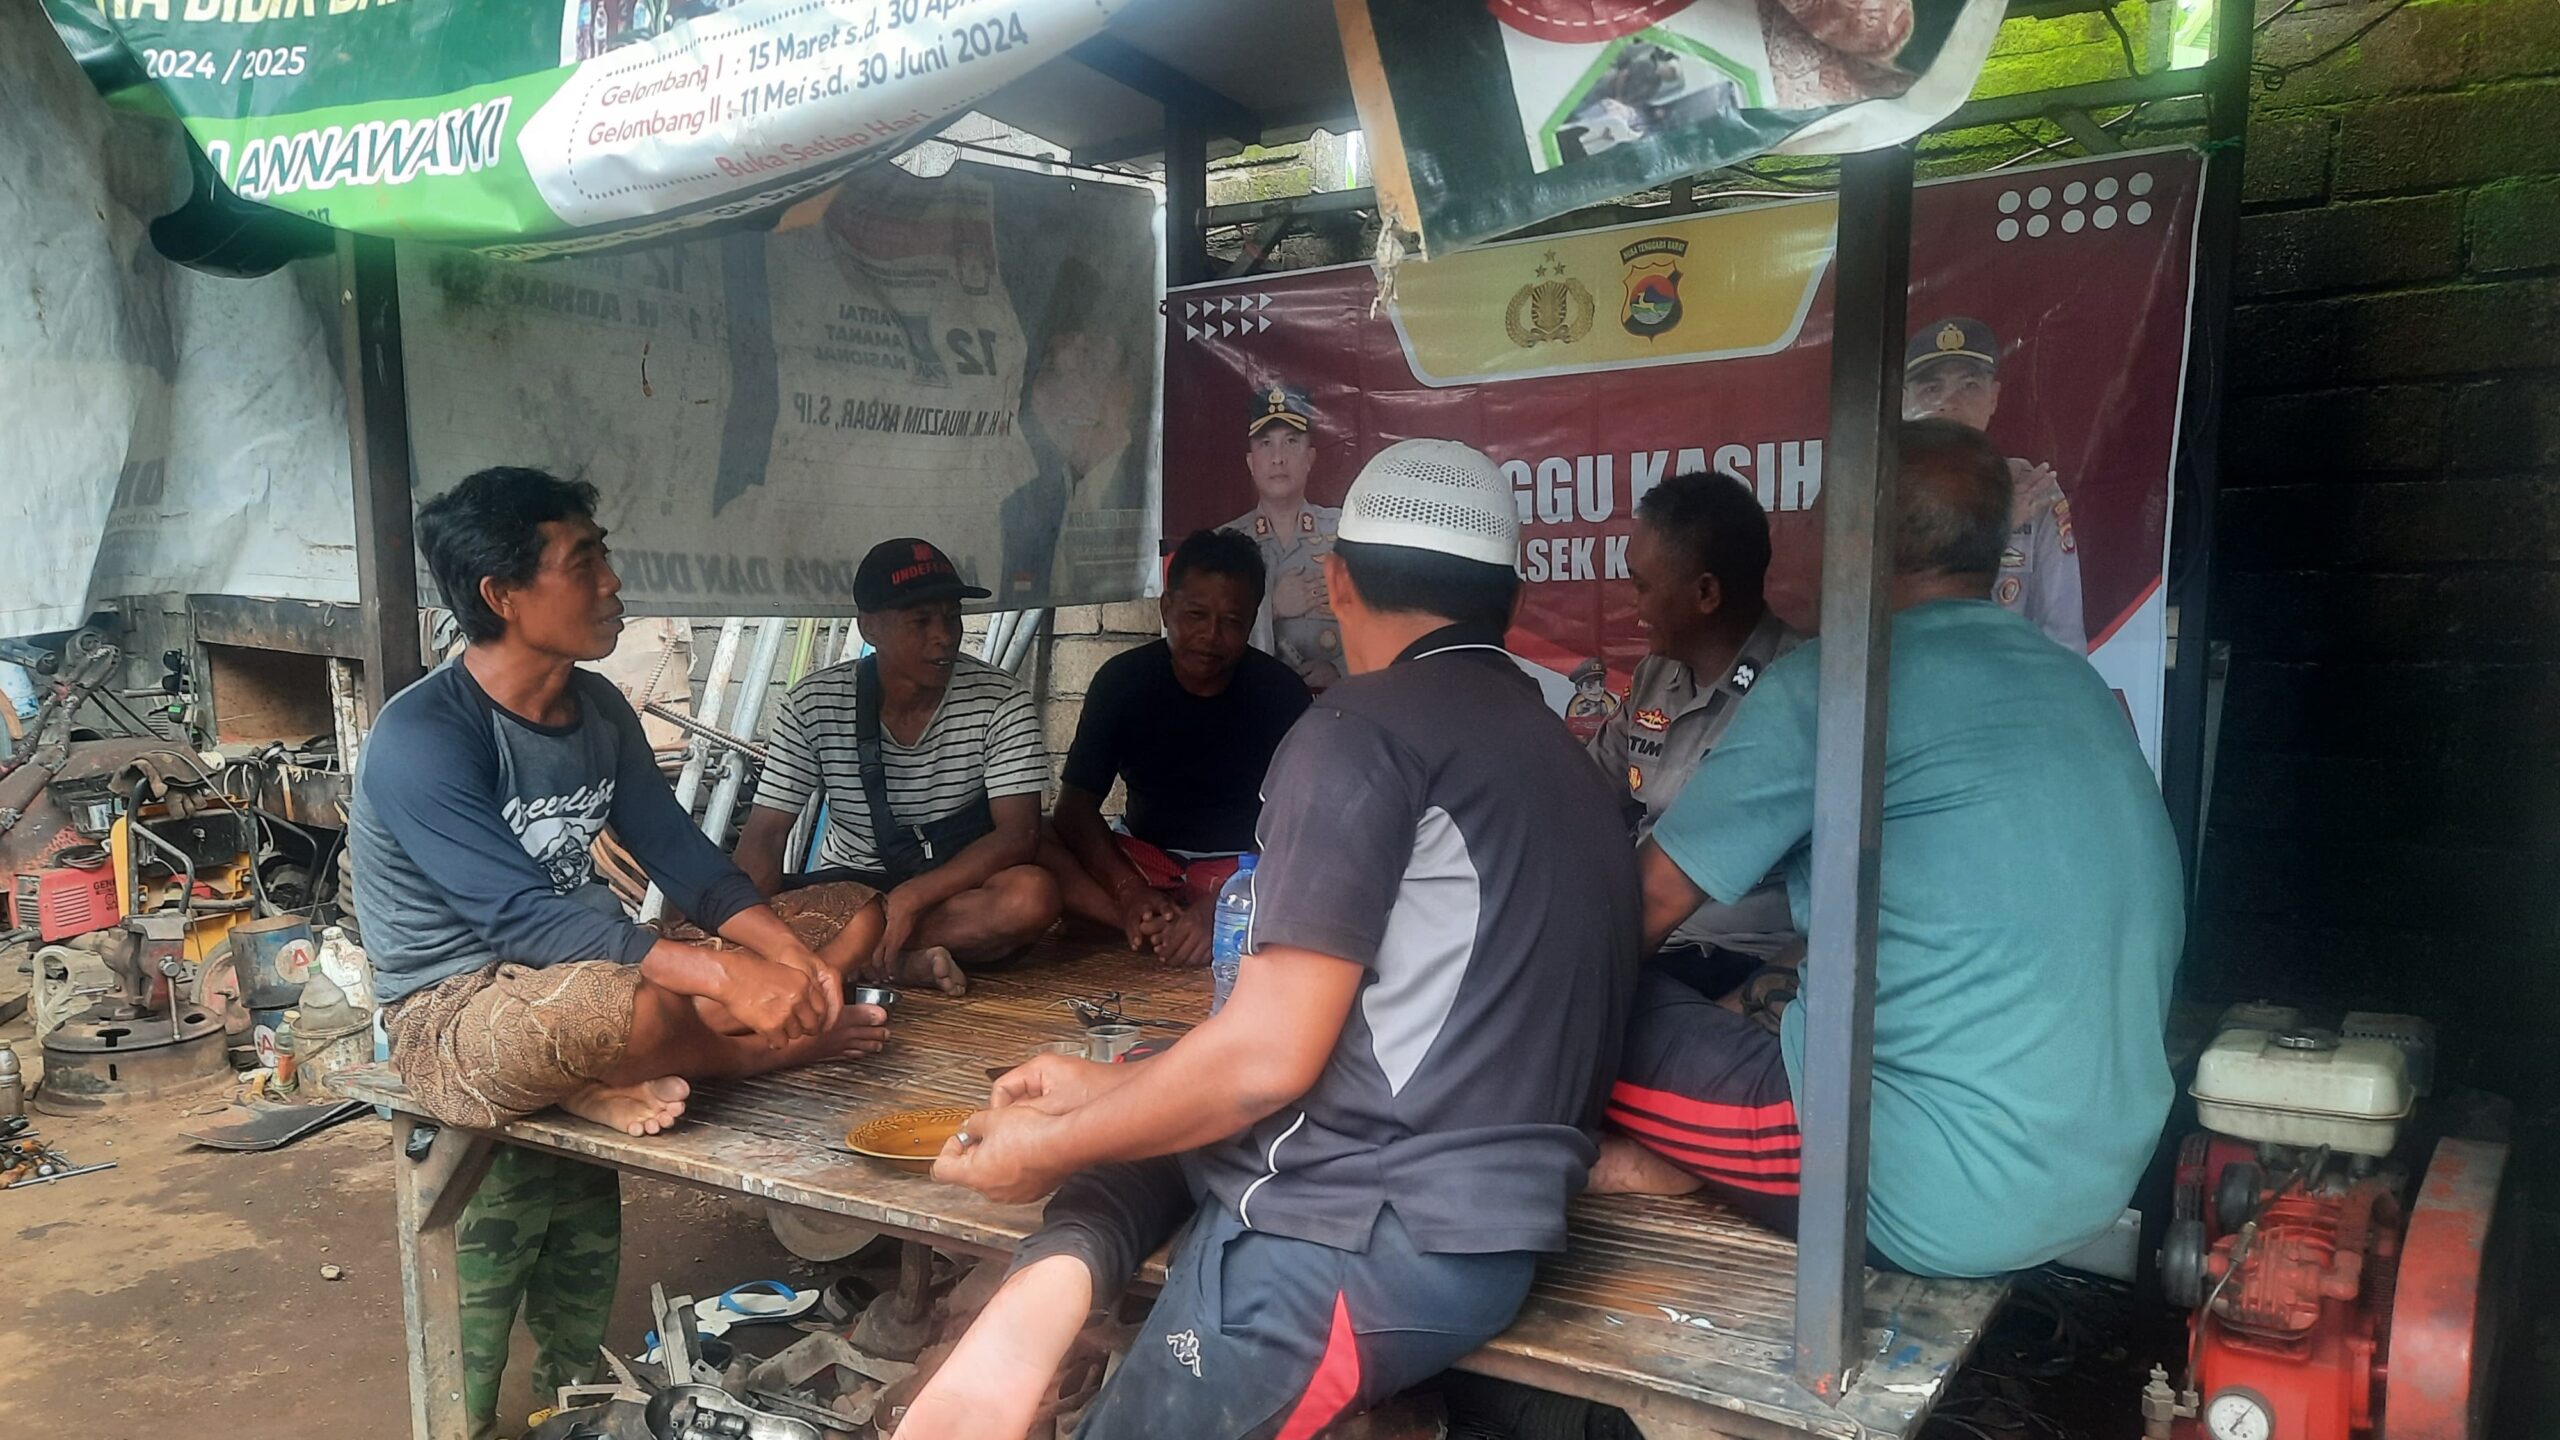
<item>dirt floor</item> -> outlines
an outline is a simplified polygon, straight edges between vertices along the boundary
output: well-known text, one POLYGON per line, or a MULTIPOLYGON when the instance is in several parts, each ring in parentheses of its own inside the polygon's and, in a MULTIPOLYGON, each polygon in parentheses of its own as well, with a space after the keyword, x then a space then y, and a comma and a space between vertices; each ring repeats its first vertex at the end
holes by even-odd
MULTIPOLYGON (((82 1164, 116 1161, 117 1169, 0 1195, 0 1272, 9 1300, 0 1306, 0 1434, 118 1440, 174 1436, 405 1436, 408 1418, 388 1127, 369 1115, 271 1154, 230 1154, 192 1147, 179 1133, 206 1121, 186 1112, 219 1103, 215 1096, 76 1121, 36 1116, 43 1138, 82 1164), (321 1278, 328 1264, 345 1272, 336 1282, 321 1278)), ((663 1280, 671 1293, 715 1294, 742 1281, 771 1277, 805 1285, 812 1271, 775 1242, 758 1205, 644 1180, 626 1180, 624 1273, 610 1343, 634 1354, 646 1329, 648 1281, 663 1280)), ((503 1415, 529 1412, 529 1342, 520 1330, 503 1415)), ((31 1029, 22 1017, 0 1029, 35 1071, 31 1029)))

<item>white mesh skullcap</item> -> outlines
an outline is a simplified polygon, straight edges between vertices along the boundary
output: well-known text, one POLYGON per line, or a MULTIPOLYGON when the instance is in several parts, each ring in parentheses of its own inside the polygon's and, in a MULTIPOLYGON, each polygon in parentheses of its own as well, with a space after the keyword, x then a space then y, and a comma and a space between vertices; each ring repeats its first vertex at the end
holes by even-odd
POLYGON ((1345 497, 1337 538, 1358 543, 1400 546, 1516 569, 1519 535, 1516 502, 1498 467, 1483 453, 1460 442, 1414 438, 1392 444, 1367 461, 1345 497))

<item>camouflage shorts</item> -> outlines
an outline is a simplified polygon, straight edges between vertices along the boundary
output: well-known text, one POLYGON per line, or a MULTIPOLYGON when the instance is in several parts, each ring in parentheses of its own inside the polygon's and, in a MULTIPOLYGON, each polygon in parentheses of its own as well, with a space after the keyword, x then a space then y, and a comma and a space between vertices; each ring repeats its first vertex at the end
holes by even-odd
POLYGON ((621 1059, 629 1043, 640 976, 639 967, 606 961, 586 961, 536 968, 504 963, 437 983, 400 1001, 387 1021, 392 1063, 416 1106, 437 1121, 470 1129, 492 1129, 544 1109, 601 1078, 621 1059))

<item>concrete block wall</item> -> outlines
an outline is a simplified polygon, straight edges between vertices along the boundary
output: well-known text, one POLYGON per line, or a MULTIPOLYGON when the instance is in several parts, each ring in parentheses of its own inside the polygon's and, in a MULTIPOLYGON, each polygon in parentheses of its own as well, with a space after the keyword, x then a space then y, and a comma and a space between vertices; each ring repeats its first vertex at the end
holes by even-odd
POLYGON ((2256 58, 2262 66, 2299 64, 2380 23, 2341 53, 2256 94, 2246 151, 2212 632, 2232 653, 2188 986, 2216 998, 2258 993, 2424 1014, 2441 1023, 2456 1076, 2520 1101, 2547 1195, 2560 1089, 2546 1058, 2560 997, 2560 586, 2560 10, 2548 0, 2430 0, 2300 4, 2279 14, 2270 0, 2256 58))
MULTIPOLYGON (((1055 798, 1055 769, 1064 760, 1094 674, 1114 655, 1157 639, 1162 634, 1158 601, 1148 599, 1097 605, 1062 607, 1055 611, 1046 661, 1048 667, 1043 719, 1053 763, 1052 802, 1055 798)), ((1106 813, 1118 813, 1125 798, 1117 785, 1104 804, 1106 813)))

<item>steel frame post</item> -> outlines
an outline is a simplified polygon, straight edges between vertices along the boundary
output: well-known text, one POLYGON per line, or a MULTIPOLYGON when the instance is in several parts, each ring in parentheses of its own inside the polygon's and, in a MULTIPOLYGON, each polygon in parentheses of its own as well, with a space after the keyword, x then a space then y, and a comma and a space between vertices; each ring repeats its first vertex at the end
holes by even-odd
POLYGON ((1165 106, 1164 235, 1164 277, 1167 290, 1209 279, 1203 222, 1207 198, 1207 152, 1208 128, 1198 117, 1170 104, 1165 106))
POLYGON ((2204 82, 2210 145, 2197 216, 2197 261, 2191 307, 2191 348, 2176 476, 2179 481, 2168 599, 2176 611, 2176 640, 2165 688, 2161 762, 2164 793, 2180 846, 2191 898, 2198 882, 2206 826, 2211 652, 2210 604, 2226 362, 2233 296, 2232 275, 2242 191, 2242 159, 2249 101, 2254 9, 2235 0, 2222 0, 2215 14, 2214 47, 2204 82))
POLYGON ((1803 1143, 1794 1349, 1797 1378, 1811 1393, 1837 1404, 1861 1359, 1880 824, 1891 616, 1893 496, 1898 475, 1898 438, 1912 207, 1913 152, 1899 146, 1845 157, 1837 217, 1830 420, 1822 504, 1825 510, 1808 967, 1803 1036, 1803 1093, 1796 1098, 1803 1143))
POLYGON ((340 360, 349 435, 358 581, 363 633, 363 686, 368 725, 388 699, 424 674, 413 523, 413 488, 395 246, 390 238, 341 231, 336 238, 339 267, 340 360))

